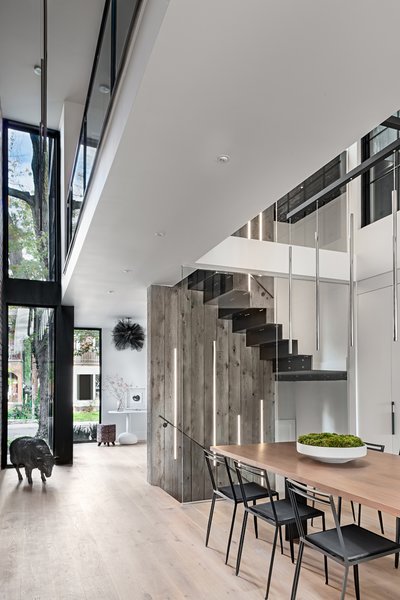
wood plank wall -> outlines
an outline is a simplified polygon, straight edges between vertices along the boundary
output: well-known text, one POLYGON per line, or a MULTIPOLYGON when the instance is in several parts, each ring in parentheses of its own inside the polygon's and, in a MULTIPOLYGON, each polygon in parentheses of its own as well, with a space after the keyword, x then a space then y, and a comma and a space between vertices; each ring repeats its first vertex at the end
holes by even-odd
POLYGON ((219 319, 217 305, 203 304, 203 292, 188 290, 186 281, 175 287, 151 286, 148 291, 148 480, 151 484, 159 486, 180 501, 187 502, 211 497, 211 488, 202 451, 180 434, 177 435, 177 458, 174 460, 174 431, 172 427, 163 428, 159 413, 174 423, 174 394, 173 351, 177 347, 178 365, 177 373, 178 393, 177 425, 206 448, 213 445, 213 342, 216 348, 216 440, 218 444, 238 443, 238 415, 241 415, 241 444, 260 442, 260 399, 264 400, 264 441, 274 440, 274 383, 271 362, 259 360, 259 349, 246 347, 245 334, 232 333, 232 321, 219 319))

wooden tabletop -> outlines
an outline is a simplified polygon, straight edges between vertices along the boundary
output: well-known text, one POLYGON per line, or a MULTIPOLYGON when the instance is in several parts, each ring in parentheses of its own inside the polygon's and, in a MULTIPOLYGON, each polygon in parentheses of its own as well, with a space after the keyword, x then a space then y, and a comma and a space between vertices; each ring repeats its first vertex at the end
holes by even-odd
POLYGON ((400 456, 391 454, 368 451, 367 456, 344 464, 334 464, 322 463, 299 454, 296 450, 296 442, 281 442, 264 444, 213 446, 211 450, 223 455, 266 470, 313 486, 334 495, 366 505, 396 516, 400 516, 400 456))

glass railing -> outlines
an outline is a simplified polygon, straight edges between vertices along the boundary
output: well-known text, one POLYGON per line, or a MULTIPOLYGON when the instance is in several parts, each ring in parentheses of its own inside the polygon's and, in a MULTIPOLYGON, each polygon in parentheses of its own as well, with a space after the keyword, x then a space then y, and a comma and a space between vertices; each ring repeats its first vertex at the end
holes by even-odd
POLYGON ((136 24, 139 10, 143 0, 106 0, 103 15, 89 86, 81 128, 79 144, 77 150, 66 202, 66 246, 67 254, 72 246, 81 215, 103 133, 106 125, 131 36, 136 24))
POLYGON ((319 248, 324 249, 347 251, 347 187, 343 186, 321 201, 312 203, 303 210, 301 206, 337 180, 346 173, 346 152, 344 152, 268 208, 256 216, 232 235, 255 240, 276 242, 311 247, 315 247, 315 231, 319 231, 319 248), (290 214, 298 209, 298 211, 292 218, 290 214))

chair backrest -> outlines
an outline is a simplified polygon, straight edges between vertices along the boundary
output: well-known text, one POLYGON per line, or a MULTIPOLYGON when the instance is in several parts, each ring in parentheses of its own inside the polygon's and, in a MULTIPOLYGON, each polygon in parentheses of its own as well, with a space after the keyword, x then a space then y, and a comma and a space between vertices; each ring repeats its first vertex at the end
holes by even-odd
POLYGON ((238 480, 240 487, 244 505, 248 509, 248 498, 246 495, 246 489, 245 485, 246 475, 254 477, 255 476, 260 479, 260 483, 265 487, 268 493, 271 506, 275 521, 277 518, 276 510, 274 504, 274 498, 272 493, 270 484, 267 472, 263 469, 244 464, 236 460, 233 460, 236 471, 238 480))
POLYGON ((234 499, 236 499, 235 491, 230 468, 226 457, 212 452, 204 448, 204 454, 212 486, 214 492, 219 492, 218 481, 218 468, 221 466, 228 477, 229 484, 231 488, 234 499))
POLYGON ((346 562, 348 559, 348 553, 346 549, 340 524, 334 501, 333 496, 327 493, 318 490, 314 488, 288 479, 287 482, 287 487, 290 499, 294 512, 297 527, 301 540, 305 541, 306 536, 304 530, 303 523, 300 517, 298 502, 298 496, 302 497, 316 504, 322 504, 326 506, 330 506, 342 553, 342 554, 346 562))
POLYGON ((367 449, 379 452, 384 452, 385 448, 385 445, 369 443, 368 442, 364 442, 367 449))

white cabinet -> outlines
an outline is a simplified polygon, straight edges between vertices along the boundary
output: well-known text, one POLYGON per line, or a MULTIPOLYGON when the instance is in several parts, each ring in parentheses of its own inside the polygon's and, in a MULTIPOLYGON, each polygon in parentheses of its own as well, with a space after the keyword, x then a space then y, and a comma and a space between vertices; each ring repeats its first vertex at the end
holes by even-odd
POLYGON ((358 295, 357 328, 357 388, 359 435, 367 442, 384 444, 387 452, 398 452, 400 439, 400 342, 393 342, 392 302, 392 289, 390 285, 386 287, 366 292, 358 295), (391 414, 392 399, 396 404, 397 410, 395 427, 396 435, 392 435, 391 414))

